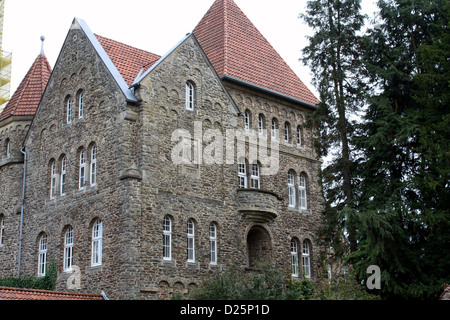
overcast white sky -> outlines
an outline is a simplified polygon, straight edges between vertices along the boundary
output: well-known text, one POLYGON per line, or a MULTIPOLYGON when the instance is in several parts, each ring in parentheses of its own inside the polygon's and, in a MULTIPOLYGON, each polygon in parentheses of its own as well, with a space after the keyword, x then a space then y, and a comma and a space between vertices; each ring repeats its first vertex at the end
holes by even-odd
MULTIPOLYGON (((107 37, 156 54, 163 55, 175 45, 187 33, 191 32, 215 0, 196 0, 192 1, 180 0, 79 0, 75 1, 59 0, 5 0, 5 10, 2 49, 13 53, 11 96, 40 52, 41 46, 40 36, 45 35, 44 51, 53 69, 74 16, 83 19, 94 33, 107 37)), ((310 71, 299 62, 302 48, 307 45, 306 35, 312 35, 310 31, 297 16, 305 10, 307 0, 234 0, 235 2, 308 87, 315 92, 310 80, 310 71)), ((365 11, 372 16, 374 0, 362 0, 365 11)))

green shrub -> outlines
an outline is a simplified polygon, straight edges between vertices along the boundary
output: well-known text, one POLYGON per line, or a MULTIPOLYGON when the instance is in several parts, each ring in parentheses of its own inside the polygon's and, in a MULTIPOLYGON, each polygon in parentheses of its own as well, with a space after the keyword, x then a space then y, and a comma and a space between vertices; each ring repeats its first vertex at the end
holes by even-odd
POLYGON ((56 264, 53 260, 52 263, 47 267, 45 276, 41 277, 24 276, 18 278, 13 276, 1 279, 0 280, 0 286, 6 287, 23 288, 29 289, 50 290, 54 290, 56 282, 57 276, 57 268, 56 264))

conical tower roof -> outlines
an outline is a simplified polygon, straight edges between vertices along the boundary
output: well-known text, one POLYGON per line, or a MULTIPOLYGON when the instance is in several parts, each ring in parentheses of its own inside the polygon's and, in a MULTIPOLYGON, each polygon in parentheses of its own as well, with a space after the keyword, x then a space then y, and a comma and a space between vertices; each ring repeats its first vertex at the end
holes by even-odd
POLYGON ((319 102, 314 94, 310 91, 242 11, 232 0, 216 0, 212 6, 195 28, 193 32, 219 75, 225 79, 234 79, 310 104, 315 105, 319 102))
POLYGON ((12 116, 30 116, 34 115, 39 104, 42 95, 52 72, 52 70, 45 55, 41 52, 38 56, 6 106, 0 116, 0 122, 12 116))

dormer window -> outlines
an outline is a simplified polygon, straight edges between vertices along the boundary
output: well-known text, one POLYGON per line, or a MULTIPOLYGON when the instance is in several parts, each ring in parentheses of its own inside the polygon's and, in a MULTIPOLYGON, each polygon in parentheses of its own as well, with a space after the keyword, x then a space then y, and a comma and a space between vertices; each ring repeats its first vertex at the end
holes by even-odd
POLYGON ((195 88, 194 84, 190 81, 189 80, 186 84, 186 109, 190 111, 193 111, 194 109, 195 95, 195 88))

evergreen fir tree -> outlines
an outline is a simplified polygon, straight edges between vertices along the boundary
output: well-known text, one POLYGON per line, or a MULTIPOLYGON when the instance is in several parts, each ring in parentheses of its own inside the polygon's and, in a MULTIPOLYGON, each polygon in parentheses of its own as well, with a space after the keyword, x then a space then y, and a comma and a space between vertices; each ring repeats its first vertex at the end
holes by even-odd
POLYGON ((320 173, 325 202, 324 219, 322 233, 329 247, 330 243, 334 248, 334 253, 340 256, 344 254, 348 248, 354 251, 356 247, 355 234, 355 228, 347 224, 346 237, 343 228, 349 211, 353 210, 354 190, 355 181, 353 173, 355 165, 352 144, 351 142, 355 124, 354 118, 361 106, 363 101, 360 97, 360 85, 359 69, 361 65, 360 54, 361 38, 358 34, 364 23, 364 17, 360 12, 360 0, 308 0, 306 14, 299 15, 315 32, 313 36, 309 37, 309 45, 303 49, 303 62, 310 67, 313 73, 313 82, 320 95, 320 103, 312 118, 307 122, 307 126, 318 129, 316 144, 320 156, 330 158, 329 162, 320 173))
POLYGON ((449 157, 449 80, 450 43, 448 22, 450 8, 447 0, 380 0, 378 4, 382 21, 379 28, 370 30, 365 38, 365 64, 371 89, 367 112, 355 142, 362 154, 356 174, 361 182, 358 188, 358 213, 349 218, 359 227, 358 250, 351 254, 351 260, 363 280, 366 276, 366 267, 373 264, 378 265, 382 271, 382 296, 386 298, 397 298, 436 299, 444 284, 450 280, 448 273, 450 269, 450 215, 448 203, 450 174, 449 157))

